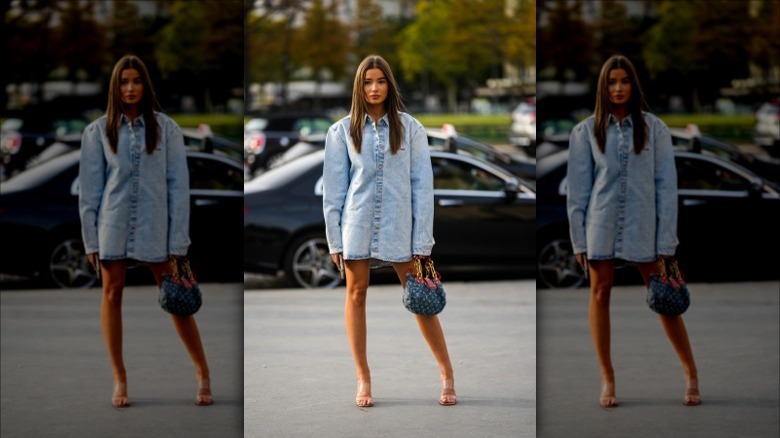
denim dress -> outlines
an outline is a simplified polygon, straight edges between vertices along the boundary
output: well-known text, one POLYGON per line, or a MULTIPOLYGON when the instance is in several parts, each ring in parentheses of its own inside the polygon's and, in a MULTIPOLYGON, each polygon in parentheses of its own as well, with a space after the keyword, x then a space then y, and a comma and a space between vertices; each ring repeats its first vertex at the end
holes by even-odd
POLYGON ((643 113, 648 129, 646 144, 639 155, 634 152, 633 139, 634 124, 630 116, 619 122, 611 115, 608 122, 605 152, 599 150, 594 134, 594 116, 589 117, 575 126, 571 133, 567 174, 567 207, 572 245, 575 253, 587 252, 587 257, 594 260, 619 259, 634 262, 651 262, 661 255, 674 255, 678 242, 676 234, 677 218, 677 179, 671 136, 666 125, 653 114, 643 113))
POLYGON ((155 113, 159 127, 158 145, 150 156, 146 151, 144 117, 139 117, 132 123, 122 114, 118 136, 117 153, 111 150, 106 134, 106 115, 86 127, 83 134, 79 172, 79 207, 83 239, 87 253, 99 253, 99 258, 104 260, 131 259, 147 262, 164 262, 171 255, 186 255, 189 245, 189 178, 183 136, 177 124, 165 114, 155 113))
POLYGON ((406 113, 399 113, 404 129, 404 133, 400 148, 394 156, 390 151, 388 118, 386 114, 376 123, 367 115, 363 134, 361 152, 356 152, 350 136, 350 116, 345 117, 330 127, 326 139, 323 184, 323 208, 330 254, 341 253, 346 260, 370 259, 373 265, 410 261, 414 255, 430 255, 434 243, 433 232, 433 176, 426 132, 418 121, 406 113))

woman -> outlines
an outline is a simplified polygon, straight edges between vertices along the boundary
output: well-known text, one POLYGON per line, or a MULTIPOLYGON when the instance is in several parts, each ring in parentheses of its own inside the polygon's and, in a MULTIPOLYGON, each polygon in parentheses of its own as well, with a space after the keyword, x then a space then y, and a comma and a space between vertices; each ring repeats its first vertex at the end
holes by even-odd
MULTIPOLYGON (((86 127, 83 135, 79 176, 80 192, 79 200, 83 242, 91 264, 102 277, 101 324, 112 367, 114 381, 112 403, 116 408, 129 406, 126 372, 122 352, 122 325, 121 304, 127 264, 144 261, 151 270, 159 287, 170 258, 186 255, 190 242, 188 235, 189 213, 189 179, 182 133, 174 121, 156 110, 158 106, 146 66, 139 58, 129 55, 121 58, 114 67, 110 81, 107 114, 86 127)), ((172 316, 174 324, 196 367, 198 387, 196 405, 209 405, 213 402, 210 389, 210 374, 195 317, 172 316)))
MULTIPOLYGON (((676 234, 677 213, 676 172, 670 133, 664 123, 653 115, 642 111, 646 106, 634 67, 627 58, 615 54, 604 63, 598 81, 595 113, 572 129, 568 166, 568 192, 567 205, 573 249, 578 262, 590 274, 591 288, 589 307, 590 329, 601 371, 601 387, 600 404, 605 407, 616 407, 615 378, 610 355, 610 327, 609 304, 615 264, 621 260, 637 265, 646 285, 655 269, 657 259, 673 256, 678 242, 676 234)), ((701 401, 698 388, 697 369, 682 316, 660 316, 661 322, 683 365, 686 385, 684 400, 685 405, 698 405, 701 401)))
MULTIPOLYGON (((403 104, 389 64, 380 56, 368 56, 359 65, 354 81, 351 113, 330 127, 326 138, 323 205, 329 249, 335 264, 344 261, 347 291, 345 307, 347 334, 357 369, 358 385, 356 403, 359 407, 373 407, 370 372, 366 355, 366 297, 371 266, 392 265, 403 287, 406 271, 411 268, 415 257, 430 255, 433 245, 433 179, 426 133, 421 124, 408 114, 401 112, 403 104)), ((416 315, 418 325, 441 369, 442 392, 438 403, 444 405, 456 404, 453 371, 441 326, 437 316, 427 317, 416 315)))

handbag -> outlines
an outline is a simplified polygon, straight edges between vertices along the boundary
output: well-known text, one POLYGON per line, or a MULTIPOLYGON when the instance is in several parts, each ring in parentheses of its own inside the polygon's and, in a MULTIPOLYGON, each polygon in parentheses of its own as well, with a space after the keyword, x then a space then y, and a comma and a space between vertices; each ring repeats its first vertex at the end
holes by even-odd
POLYGON ((657 262, 658 266, 657 272, 651 274, 649 285, 646 296, 646 301, 651 310, 659 314, 670 316, 680 315, 686 311, 690 304, 690 293, 678 266, 676 259, 672 257, 666 258, 659 258, 657 262))
POLYGON ((176 258, 172 257, 169 262, 170 264, 170 272, 163 274, 158 301, 162 309, 171 314, 182 316, 192 315, 198 311, 202 304, 202 293, 190 266, 189 260, 185 257, 176 258))
POLYGON ((403 294, 402 301, 405 307, 412 313, 424 316, 432 316, 441 312, 446 304, 446 294, 444 288, 441 283, 441 277, 440 273, 436 271, 432 259, 429 257, 415 258, 413 266, 406 273, 406 281, 403 294))

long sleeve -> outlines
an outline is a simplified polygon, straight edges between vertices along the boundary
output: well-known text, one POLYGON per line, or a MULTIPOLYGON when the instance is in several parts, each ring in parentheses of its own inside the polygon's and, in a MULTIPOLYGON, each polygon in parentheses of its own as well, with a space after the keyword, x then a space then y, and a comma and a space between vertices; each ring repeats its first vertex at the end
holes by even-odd
POLYGON ((570 138, 569 154, 567 168, 567 210, 569 222, 570 235, 574 253, 582 253, 587 252, 586 228, 585 222, 593 184, 593 171, 594 163, 589 132, 585 123, 581 123, 573 129, 570 138))
POLYGON ((189 191, 189 176, 183 137, 180 129, 175 123, 171 123, 169 128, 165 135, 165 147, 167 163, 167 199, 169 212, 168 217, 168 255, 186 255, 190 244, 189 233, 190 200, 189 191))
POLYGON ((424 129, 418 121, 409 124, 409 129, 415 130, 411 134, 411 156, 410 163, 411 167, 412 213, 412 252, 416 255, 430 255, 435 242, 433 236, 434 199, 433 188, 433 175, 429 147, 424 129))
POLYGON ((341 221, 343 210, 350 181, 350 162, 348 150, 348 143, 334 124, 329 130, 326 137, 323 177, 323 211, 326 227, 326 235, 331 255, 343 252, 343 247, 341 221))
POLYGON ((79 174, 79 208, 82 237, 87 253, 99 253, 99 245, 97 221, 105 184, 106 161, 104 156, 103 143, 103 137, 99 125, 95 123, 90 125, 84 130, 80 155, 79 174))
POLYGON ((655 126, 655 186, 656 192, 655 196, 657 220, 656 235, 656 250, 658 255, 674 255, 678 242, 676 230, 678 209, 677 194, 677 179, 675 162, 671 136, 666 125, 659 121, 655 126))

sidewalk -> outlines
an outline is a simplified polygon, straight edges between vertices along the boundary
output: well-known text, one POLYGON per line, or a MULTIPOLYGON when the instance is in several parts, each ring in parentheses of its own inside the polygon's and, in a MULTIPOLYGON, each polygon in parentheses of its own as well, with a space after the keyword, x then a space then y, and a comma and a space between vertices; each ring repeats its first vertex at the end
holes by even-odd
POLYGON ((539 381, 538 390, 538 437, 630 437, 634 438, 679 437, 718 437, 763 438, 780 436, 780 285, 775 282, 690 285, 692 303, 684 317, 697 363, 703 403, 696 407, 683 406, 684 383, 682 367, 657 318, 644 303, 644 288, 640 286, 624 286, 613 289, 611 301, 612 358, 616 374, 616 393, 619 406, 613 409, 602 409, 598 404, 600 385, 599 368, 590 337, 587 312, 589 293, 587 289, 569 290, 540 290, 538 296, 539 381))
POLYGON ((100 325, 101 289, 79 290, 14 290, 0 292, 0 365, 0 402, 2 417, 0 434, 3 438, 26 437, 239 437, 243 437, 242 308, 242 284, 201 284, 205 303, 196 316, 210 367, 215 404, 209 407, 195 406, 196 383, 194 367, 176 332, 171 319, 157 304, 157 289, 153 286, 132 286, 125 289, 123 300, 124 352, 131 406, 124 410, 111 407, 112 375, 100 325))
POLYGON ((376 436, 385 438, 402 437, 536 437, 536 358, 535 281, 526 280, 488 283, 445 283, 448 305, 440 316, 455 371, 458 405, 444 408, 437 403, 440 392, 438 367, 411 314, 402 306, 400 285, 378 285, 369 287, 367 307, 368 351, 375 407, 360 409, 354 405, 356 386, 355 370, 343 322, 344 289, 321 291, 291 290, 258 290, 245 292, 245 380, 244 429, 246 437, 341 437, 376 436))

